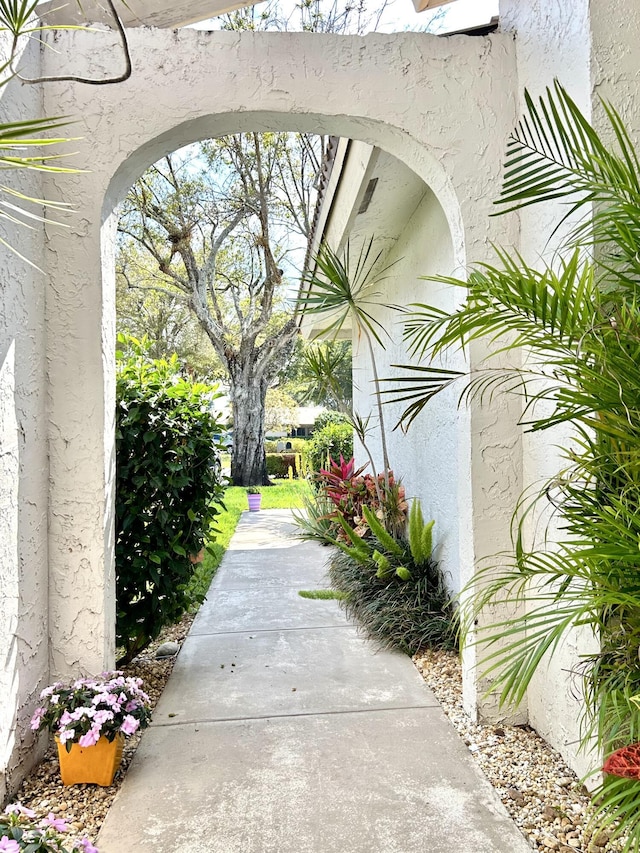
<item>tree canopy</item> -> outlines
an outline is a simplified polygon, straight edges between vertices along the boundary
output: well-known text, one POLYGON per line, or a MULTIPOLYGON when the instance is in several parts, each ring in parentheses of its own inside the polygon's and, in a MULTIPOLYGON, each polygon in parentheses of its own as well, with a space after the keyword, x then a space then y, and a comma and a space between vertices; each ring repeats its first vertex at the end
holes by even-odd
POLYGON ((304 255, 316 193, 315 182, 322 156, 322 137, 281 133, 251 133, 204 141, 168 156, 149 169, 129 191, 121 213, 118 271, 122 294, 145 291, 145 309, 150 307, 149 292, 164 300, 165 309, 192 313, 227 375, 234 419, 233 481, 241 486, 267 482, 264 448, 265 394, 290 355, 299 329, 294 307, 294 277, 304 255))

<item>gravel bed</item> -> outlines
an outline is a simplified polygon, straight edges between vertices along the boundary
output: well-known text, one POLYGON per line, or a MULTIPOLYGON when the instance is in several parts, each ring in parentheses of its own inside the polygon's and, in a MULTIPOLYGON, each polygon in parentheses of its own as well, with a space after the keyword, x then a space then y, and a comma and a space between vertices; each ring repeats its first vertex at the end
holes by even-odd
POLYGON ((474 724, 462 708, 461 666, 457 655, 449 652, 428 651, 414 656, 414 662, 427 684, 433 691, 448 716, 484 773, 496 790, 510 815, 534 849, 543 853, 554 851, 561 853, 613 853, 621 848, 604 833, 591 837, 586 828, 589 796, 577 777, 558 754, 532 729, 526 726, 499 726, 474 724))
MULTIPOLYGON (((45 817, 50 812, 54 812, 57 818, 63 818, 68 822, 70 835, 75 838, 86 836, 95 841, 108 809, 121 785, 142 735, 138 733, 126 739, 121 766, 110 787, 86 785, 63 786, 60 780, 56 746, 52 743, 49 747, 42 762, 32 771, 10 802, 19 802, 35 811, 37 818, 45 817)), ((174 666, 175 658, 155 659, 155 651, 163 642, 172 641, 182 643, 187 634, 195 614, 187 614, 180 622, 163 630, 159 638, 129 665, 122 668, 126 675, 140 677, 144 682, 143 688, 148 694, 154 709, 174 666)))

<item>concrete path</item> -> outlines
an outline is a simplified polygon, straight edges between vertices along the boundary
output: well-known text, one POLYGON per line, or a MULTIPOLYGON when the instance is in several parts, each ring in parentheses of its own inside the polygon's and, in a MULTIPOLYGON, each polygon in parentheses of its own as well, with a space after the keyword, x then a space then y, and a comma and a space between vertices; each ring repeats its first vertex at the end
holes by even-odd
POLYGON ((530 850, 407 656, 378 651, 348 624, 335 601, 305 600, 297 591, 327 586, 323 568, 327 553, 320 545, 295 541, 288 511, 245 512, 208 596, 179 655, 176 666, 97 842, 101 853, 397 853, 523 853, 530 850))

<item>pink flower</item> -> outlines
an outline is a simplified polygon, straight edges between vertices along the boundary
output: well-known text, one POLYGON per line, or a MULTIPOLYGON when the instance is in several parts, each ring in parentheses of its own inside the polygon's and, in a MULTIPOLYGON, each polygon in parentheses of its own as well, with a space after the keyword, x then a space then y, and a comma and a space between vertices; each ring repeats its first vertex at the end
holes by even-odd
POLYGON ((83 853, 99 853, 98 848, 93 845, 89 840, 89 839, 85 837, 79 841, 79 844, 82 849, 83 853))
POLYGON ((73 721, 71 714, 65 710, 62 715, 59 722, 61 727, 63 727, 67 725, 73 721))
POLYGON ((126 715, 119 729, 126 735, 131 735, 135 733, 139 727, 140 722, 130 715, 126 715))
POLYGON ((108 710, 97 710, 93 716, 94 724, 101 726, 106 722, 114 719, 114 715, 112 711, 108 710))
POLYGON ((53 812, 50 812, 47 817, 42 819, 40 823, 40 827, 50 827, 59 832, 64 832, 68 831, 68 827, 66 821, 60 818, 56 818, 53 812))
POLYGON ((75 737, 75 729, 62 729, 58 731, 58 736, 61 743, 66 743, 66 741, 71 740, 75 737))
POLYGON ((31 730, 36 731, 40 726, 40 724, 46 712, 45 708, 39 707, 41 708, 37 708, 31 720, 31 730))
POLYGON ((14 814, 23 815, 30 818, 35 818, 35 812, 30 809, 23 806, 19 802, 17 803, 8 805, 5 809, 5 814, 14 814))
POLYGON ((64 685, 60 682, 56 682, 56 683, 46 688, 41 691, 40 698, 43 699, 50 696, 55 693, 57 689, 64 685))
MULTIPOLYGON (((20 847, 17 841, 13 839, 9 839, 7 835, 3 835, 0 839, 0 851, 3 851, 3 853, 20 853, 20 847)), ((91 853, 91 851, 86 851, 86 853, 91 853)))
POLYGON ((71 719, 78 721, 85 716, 91 718, 95 715, 95 709, 92 707, 80 707, 71 712, 71 719))
POLYGON ((96 744, 100 738, 99 730, 97 731, 92 728, 90 731, 80 737, 78 742, 81 747, 88 747, 92 746, 96 744))

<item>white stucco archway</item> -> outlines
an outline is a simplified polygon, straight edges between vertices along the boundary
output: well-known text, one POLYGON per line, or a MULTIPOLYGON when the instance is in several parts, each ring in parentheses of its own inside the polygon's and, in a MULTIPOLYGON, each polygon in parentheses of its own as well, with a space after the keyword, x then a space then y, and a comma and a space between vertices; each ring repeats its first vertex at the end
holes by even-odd
MULTIPOLYGON (((48 237, 47 268, 48 275, 47 314, 50 395, 49 402, 50 492, 49 500, 50 636, 52 676, 100 669, 112 663, 114 651, 113 490, 113 209, 145 168, 170 151, 196 140, 246 130, 299 130, 360 139, 389 152, 412 169, 432 189, 444 212, 451 236, 456 266, 487 257, 491 240, 512 241, 514 222, 489 220, 490 203, 499 180, 502 143, 513 123, 515 106, 509 89, 494 84, 514 74, 513 42, 507 37, 441 39, 423 34, 351 36, 140 30, 130 33, 135 72, 128 83, 96 90, 70 84, 53 85, 45 91, 48 111, 80 116, 81 154, 91 173, 58 180, 47 191, 75 202, 80 212, 68 233, 52 230, 48 237)), ((458 424, 464 437, 460 468, 457 523, 467 534, 461 559, 468 577, 477 554, 492 553, 506 543, 508 512, 520 484, 518 447, 514 447, 514 413, 506 400, 499 412, 470 411, 458 424), (473 446, 494 447, 497 462, 487 465, 473 446), (501 484, 502 507, 496 504, 496 482, 501 484)), ((45 55, 46 72, 53 75, 68 55, 88 55, 81 33, 57 34, 57 54, 45 55)), ((91 62, 97 70, 109 64, 111 36, 101 50, 91 43, 91 62)))
MULTIPOLYGON (((7 699, 0 708, 0 799, 17 784, 35 755, 28 722, 40 689, 57 674, 94 671, 111 662, 113 651, 112 489, 113 485, 113 328, 102 319, 113 314, 108 253, 101 259, 103 221, 131 182, 156 158, 186 141, 264 122, 264 127, 312 129, 369 141, 397 157, 426 181, 444 209, 458 261, 489 259, 489 241, 516 246, 532 262, 555 247, 546 241, 559 211, 554 204, 523 210, 518 218, 488 218, 499 184, 503 144, 522 105, 525 85, 535 94, 558 77, 599 128, 602 124, 599 93, 618 105, 629 127, 638 129, 636 40, 640 18, 635 0, 617 0, 600 8, 586 0, 561 0, 540 14, 539 4, 500 0, 502 32, 485 37, 437 37, 421 34, 351 36, 130 30, 134 74, 125 84, 101 88, 68 84, 24 87, 17 78, 3 88, 0 100, 8 120, 43 114, 78 117, 69 135, 82 136, 74 164, 92 170, 85 175, 48 177, 32 172, 17 175, 16 187, 30 197, 63 199, 78 206, 69 231, 37 228, 26 231, 5 220, 2 233, 45 272, 46 279, 0 245, 0 434, 1 480, 0 641, 0 690, 7 699)), ((507 548, 509 509, 520 490, 522 471, 528 484, 555 468, 557 461, 537 436, 526 436, 521 450, 518 432, 511 427, 518 413, 499 402, 490 408, 469 410, 460 421, 457 495, 462 581, 477 557, 507 548)), ((534 679, 529 697, 530 722, 584 773, 588 766, 575 755, 577 713, 565 678, 583 648, 572 639, 534 679)), ((112 33, 49 33, 55 52, 31 42, 22 59, 36 74, 79 73, 109 76, 121 57, 112 33)), ((467 678, 469 706, 475 703, 473 678, 467 678)))

